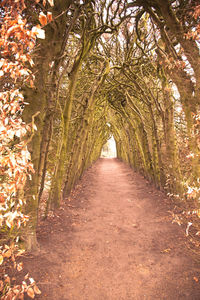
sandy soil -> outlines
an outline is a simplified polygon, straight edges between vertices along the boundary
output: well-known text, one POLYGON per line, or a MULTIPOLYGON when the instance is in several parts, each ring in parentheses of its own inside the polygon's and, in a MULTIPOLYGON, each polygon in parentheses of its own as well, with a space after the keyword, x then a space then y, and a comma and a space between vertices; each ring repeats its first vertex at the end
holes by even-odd
POLYGON ((38 236, 41 248, 40 255, 31 255, 24 259, 25 267, 37 281, 42 293, 37 299, 62 300, 138 300, 149 299, 170 300, 183 299, 194 300, 200 299, 200 278, 200 269, 196 262, 192 259, 191 254, 185 245, 185 238, 182 230, 176 223, 172 224, 169 201, 164 195, 126 165, 116 159, 99 159, 85 174, 76 188, 55 216, 42 223, 39 229, 38 236))

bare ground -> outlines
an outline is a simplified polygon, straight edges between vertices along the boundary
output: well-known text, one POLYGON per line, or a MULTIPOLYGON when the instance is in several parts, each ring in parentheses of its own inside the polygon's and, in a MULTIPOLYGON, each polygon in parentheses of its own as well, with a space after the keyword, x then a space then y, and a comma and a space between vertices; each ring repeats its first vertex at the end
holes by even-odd
POLYGON ((41 250, 39 255, 30 255, 24 259, 25 267, 38 283, 42 293, 37 299, 62 300, 138 300, 149 299, 170 300, 183 299, 194 300, 200 299, 200 270, 199 266, 192 256, 185 243, 185 237, 182 230, 177 224, 173 224, 170 212, 169 199, 126 165, 116 159, 99 159, 85 174, 75 189, 55 215, 41 224, 38 233, 41 250))

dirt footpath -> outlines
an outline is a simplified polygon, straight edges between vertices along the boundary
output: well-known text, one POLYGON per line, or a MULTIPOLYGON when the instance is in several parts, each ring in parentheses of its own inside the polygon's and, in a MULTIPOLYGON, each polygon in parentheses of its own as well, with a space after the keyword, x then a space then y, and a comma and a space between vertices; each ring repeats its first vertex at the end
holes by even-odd
POLYGON ((185 245, 185 238, 182 231, 178 224, 172 223, 169 211, 168 200, 164 195, 149 184, 139 175, 135 173, 127 166, 116 159, 99 159, 86 173, 74 192, 55 216, 44 222, 39 229, 39 239, 41 246, 41 254, 37 256, 32 256, 25 259, 25 266, 37 281, 42 293, 37 299, 62 300, 141 300, 145 299, 152 300, 200 299, 200 283, 193 279, 200 279, 200 270, 185 245))

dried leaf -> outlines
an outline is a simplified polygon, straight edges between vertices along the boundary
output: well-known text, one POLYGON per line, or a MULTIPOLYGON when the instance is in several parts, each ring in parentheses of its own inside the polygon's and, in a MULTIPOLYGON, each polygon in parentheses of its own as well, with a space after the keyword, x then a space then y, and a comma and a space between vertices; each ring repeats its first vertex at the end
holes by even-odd
POLYGON ((7 274, 6 277, 4 281, 4 282, 9 284, 10 286, 10 278, 7 274))
POLYGON ((34 65, 34 63, 32 59, 29 59, 29 62, 32 68, 34 65))
POLYGON ((45 31, 43 29, 39 29, 37 34, 37 38, 41 39, 45 39, 45 31))
POLYGON ((18 297, 19 300, 24 300, 24 294, 22 292, 18 297))
POLYGON ((0 255, 0 266, 3 262, 3 257, 4 256, 0 255))
POLYGON ((32 29, 32 33, 33 33, 38 37, 36 38, 45 39, 45 31, 44 30, 39 27, 41 26, 34 26, 32 29))
POLYGON ((30 287, 29 289, 28 287, 27 294, 30 298, 34 299, 35 295, 35 294, 32 288, 30 287))
POLYGON ((17 269, 19 273, 23 268, 23 263, 22 262, 18 264, 17 265, 17 269))
POLYGON ((4 203, 5 201, 5 197, 0 195, 0 203, 4 203))
POLYGON ((164 249, 164 250, 160 252, 164 253, 167 253, 171 251, 171 249, 170 248, 166 248, 168 249, 164 249))
MULTIPOLYGON (((19 295, 20 291, 19 286, 17 286, 13 288, 13 291, 15 295, 19 295)), ((17 299, 17 298, 18 297, 14 298, 17 299)))
POLYGON ((34 87, 34 83, 33 80, 30 80, 30 85, 32 89, 34 87))
POLYGON ((3 287, 4 285, 2 280, 0 280, 0 293, 3 289, 3 287))
POLYGON ((54 6, 54 0, 48 0, 48 1, 50 5, 50 6, 54 6))
POLYGON ((29 275, 29 273, 27 273, 24 278, 26 281, 28 279, 29 275))
POLYGON ((52 13, 51 12, 47 12, 47 16, 48 22, 51 22, 52 20, 52 13))
POLYGON ((39 294, 37 295, 41 294, 41 292, 39 288, 35 285, 34 286, 34 290, 35 294, 39 294))
POLYGON ((16 255, 16 257, 21 256, 25 251, 26 250, 22 249, 21 250, 20 249, 16 255))
POLYGON ((39 20, 42 26, 48 25, 47 24, 47 17, 42 11, 39 15, 39 20))
POLYGON ((4 257, 6 258, 10 258, 12 254, 12 251, 10 249, 8 250, 4 253, 3 254, 4 257))
POLYGON ((29 280, 31 284, 35 283, 35 280, 34 279, 30 277, 29 280))

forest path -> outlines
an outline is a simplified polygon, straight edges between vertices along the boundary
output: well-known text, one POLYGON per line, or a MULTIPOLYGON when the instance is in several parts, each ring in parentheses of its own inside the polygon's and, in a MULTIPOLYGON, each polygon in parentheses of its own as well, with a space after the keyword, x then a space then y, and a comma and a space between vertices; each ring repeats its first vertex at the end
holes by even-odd
POLYGON ((192 300, 200 298, 200 284, 194 280, 194 276, 199 278, 200 272, 184 244, 185 238, 178 224, 172 224, 169 211, 168 200, 164 195, 153 187, 141 176, 137 174, 125 164, 116 159, 99 159, 85 174, 74 192, 55 216, 51 218, 42 225, 39 231, 39 239, 41 246, 41 255, 26 259, 25 264, 43 292, 37 299, 72 300, 140 300, 146 299, 153 300, 157 299, 168 300, 185 299, 192 300))

